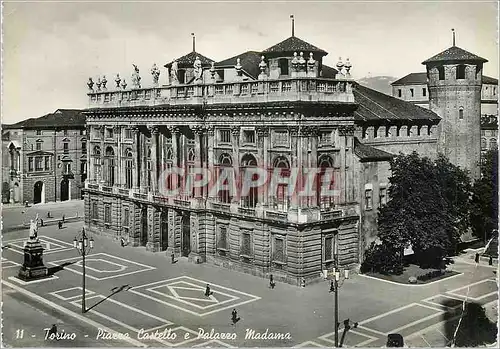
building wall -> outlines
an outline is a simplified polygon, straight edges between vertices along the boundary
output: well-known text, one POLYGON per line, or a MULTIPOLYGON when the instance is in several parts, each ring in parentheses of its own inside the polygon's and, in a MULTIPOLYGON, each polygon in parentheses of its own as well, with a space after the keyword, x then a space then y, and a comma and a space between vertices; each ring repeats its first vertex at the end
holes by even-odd
POLYGON ((23 141, 23 129, 10 129, 8 130, 2 130, 2 203, 18 203, 23 202, 23 163, 22 158, 23 151, 21 146, 23 141), (13 144, 17 144, 21 147, 17 148, 13 144))
POLYGON ((415 102, 426 104, 429 98, 428 95, 428 89, 427 84, 410 84, 406 85, 400 85, 392 86, 392 96, 399 98, 406 101, 415 102))
POLYGON ((438 67, 429 67, 429 77, 430 109, 438 114, 442 119, 438 126, 438 151, 448 157, 452 163, 469 170, 472 178, 478 178, 480 174, 479 166, 480 160, 480 127, 481 105, 481 71, 476 73, 476 65, 466 65, 466 74, 464 79, 456 79, 456 65, 443 65, 445 75, 443 80, 438 80, 438 67))

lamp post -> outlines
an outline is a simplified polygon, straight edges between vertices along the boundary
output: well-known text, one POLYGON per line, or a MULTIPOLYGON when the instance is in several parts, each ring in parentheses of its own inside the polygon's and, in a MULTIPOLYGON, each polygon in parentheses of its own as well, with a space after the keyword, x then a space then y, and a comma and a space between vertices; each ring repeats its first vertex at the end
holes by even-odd
POLYGON ((82 313, 86 313, 85 295, 86 297, 86 288, 85 284, 86 280, 85 257, 90 251, 94 245, 94 240, 91 236, 88 240, 85 230, 83 227, 80 235, 74 238, 73 245, 77 250, 82 257, 82 267, 83 271, 82 286, 82 313))
POLYGON ((335 347, 338 348, 339 346, 339 319, 338 321, 339 315, 339 306, 338 301, 339 289, 343 284, 345 280, 349 278, 349 270, 345 268, 342 279, 341 275, 341 271, 338 267, 338 243, 335 243, 334 258, 334 267, 333 271, 334 283, 334 326, 335 330, 334 335, 335 347))

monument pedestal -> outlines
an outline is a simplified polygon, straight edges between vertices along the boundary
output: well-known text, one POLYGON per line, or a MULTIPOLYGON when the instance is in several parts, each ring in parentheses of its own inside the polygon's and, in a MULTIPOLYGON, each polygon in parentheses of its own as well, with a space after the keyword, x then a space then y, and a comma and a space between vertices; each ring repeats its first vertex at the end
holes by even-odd
POLYGON ((49 277, 48 273, 48 269, 43 263, 43 248, 38 238, 30 238, 26 243, 24 247, 24 260, 23 264, 20 269, 18 275, 19 278, 25 281, 31 281, 37 279, 49 277))

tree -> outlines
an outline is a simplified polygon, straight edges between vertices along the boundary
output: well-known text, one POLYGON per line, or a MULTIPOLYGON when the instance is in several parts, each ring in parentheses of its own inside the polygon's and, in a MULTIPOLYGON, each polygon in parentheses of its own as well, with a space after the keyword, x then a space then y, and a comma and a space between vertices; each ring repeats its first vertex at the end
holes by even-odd
POLYGON ((486 153, 481 168, 481 178, 475 181, 472 189, 471 210, 470 216, 472 228, 474 235, 480 238, 489 239, 493 230, 498 228, 498 150, 491 150, 486 153))
MULTIPOLYGON (((459 231, 468 225, 467 219, 470 181, 466 172, 453 165, 443 156, 439 156, 437 160, 433 162, 427 157, 421 157, 414 151, 411 155, 400 155, 391 160, 391 170, 392 174, 388 191, 390 199, 387 204, 383 206, 379 212, 378 222, 379 232, 378 236, 384 245, 396 254, 402 255, 403 250, 411 244, 417 262, 420 266, 441 268, 443 257, 451 252, 459 240, 459 231), (465 209, 454 207, 458 205, 465 205, 465 209)), ((402 257, 399 264, 403 264, 402 257)))

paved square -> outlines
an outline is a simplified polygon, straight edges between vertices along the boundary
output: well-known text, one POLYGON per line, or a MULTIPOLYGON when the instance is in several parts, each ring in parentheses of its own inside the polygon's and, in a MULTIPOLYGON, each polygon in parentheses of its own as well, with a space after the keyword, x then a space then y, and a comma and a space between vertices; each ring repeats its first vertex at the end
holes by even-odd
POLYGON ((408 305, 370 319, 362 322, 362 328, 366 328, 384 335, 391 333, 400 331, 405 328, 410 327, 414 325, 445 313, 445 311, 415 303, 413 303, 408 305), (401 324, 407 324, 402 327, 401 324))
MULTIPOLYGON (((39 240, 42 245, 44 249, 44 255, 61 252, 67 251, 74 250, 73 245, 64 241, 54 238, 46 236, 40 236, 39 240)), ((3 242, 4 246, 9 244, 9 250, 19 254, 24 254, 24 250, 23 252, 25 242, 29 240, 26 238, 18 238, 20 239, 9 240, 3 242)))
MULTIPOLYGON (((346 334, 342 346, 345 347, 362 346, 366 346, 367 344, 377 340, 377 337, 367 335, 356 331, 351 329, 346 334)), ((327 334, 320 337, 319 338, 330 343, 334 345, 335 343, 335 336, 334 332, 327 334)), ((339 329, 339 343, 342 337, 343 329, 339 329)))
POLYGON ((2 258, 2 263, 1 261, 2 267, 2 269, 12 268, 13 267, 18 267, 22 265, 19 263, 8 260, 3 257, 2 258))
MULTIPOLYGON (((79 298, 83 297, 82 296, 82 287, 78 286, 77 287, 67 288, 69 289, 64 289, 49 293, 52 295, 60 299, 65 300, 69 300, 79 298)), ((96 293, 86 288, 85 293, 86 297, 90 296, 95 294, 96 293)))
MULTIPOLYGON (((102 280, 111 279, 123 276, 147 271, 157 269, 154 267, 138 263, 105 253, 98 253, 86 256, 86 276, 95 280, 102 280)), ((69 270, 75 273, 82 275, 82 257, 80 256, 70 258, 49 262, 49 264, 56 266, 61 265, 66 262, 74 262, 73 264, 64 267, 65 270, 69 270)))
POLYGON ((468 294, 468 299, 475 300, 480 300, 491 295, 497 294, 498 288, 495 280, 490 279, 486 279, 469 285, 458 288, 448 292, 447 293, 451 295, 461 297, 466 297, 468 294))
POLYGON ((463 304, 463 300, 440 294, 440 295, 433 296, 424 300, 423 301, 431 305, 432 306, 436 306, 445 308, 451 310, 455 310, 461 308, 463 304))
POLYGON ((129 291, 150 299, 162 304, 199 316, 204 316, 227 309, 238 306, 258 300, 259 297, 236 290, 186 276, 183 276, 134 287, 129 291), (205 296, 205 288, 208 283, 213 294, 209 296, 205 296))

